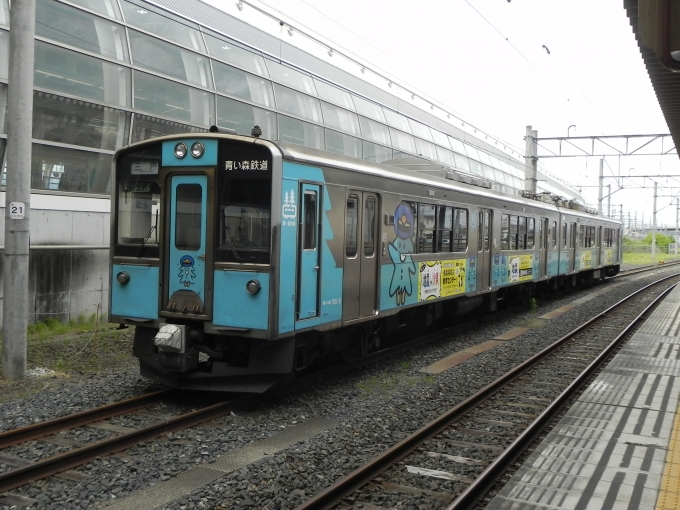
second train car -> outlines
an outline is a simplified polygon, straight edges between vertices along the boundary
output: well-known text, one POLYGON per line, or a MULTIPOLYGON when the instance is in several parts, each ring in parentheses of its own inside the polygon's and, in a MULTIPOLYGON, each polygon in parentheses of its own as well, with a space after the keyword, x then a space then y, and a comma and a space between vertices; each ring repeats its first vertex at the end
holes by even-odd
POLYGON ((136 326, 133 354, 139 358, 142 374, 178 388, 227 391, 262 392, 293 377, 317 358, 337 350, 349 358, 361 356, 379 344, 379 337, 411 322, 425 325, 479 308, 528 299, 538 291, 611 276, 619 272, 621 223, 568 207, 566 202, 549 203, 495 192, 483 187, 280 142, 230 134, 208 133, 164 137, 135 144, 118 151, 113 161, 115 178, 112 197, 110 322, 136 326))

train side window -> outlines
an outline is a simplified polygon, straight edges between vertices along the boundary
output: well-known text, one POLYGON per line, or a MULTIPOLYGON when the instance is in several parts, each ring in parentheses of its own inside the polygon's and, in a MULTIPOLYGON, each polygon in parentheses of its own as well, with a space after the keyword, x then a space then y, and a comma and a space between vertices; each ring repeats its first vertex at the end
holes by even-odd
POLYGON ((510 243, 509 242, 510 231, 509 230, 510 216, 504 213, 501 217, 501 250, 509 250, 510 243))
POLYGON ((432 253, 434 250, 435 214, 435 206, 430 204, 418 204, 418 253, 432 253))
POLYGON ((489 252, 490 248, 490 222, 491 218, 489 210, 485 210, 484 213, 484 250, 489 252))
POLYGON ((345 245, 346 257, 353 258, 357 256, 357 251, 358 203, 358 196, 354 195, 350 195, 347 200, 347 206, 345 228, 345 245))
POLYGON ((586 231, 585 233, 586 227, 584 225, 580 225, 579 229, 578 240, 578 247, 587 247, 587 238, 586 231))
POLYGON ((374 255, 375 251, 375 240, 376 208, 375 199, 372 197, 368 197, 365 202, 364 218, 363 237, 363 248, 365 256, 370 257, 374 255))
POLYGON ((527 227, 527 218, 522 216, 518 218, 518 243, 517 249, 521 250, 526 249, 527 227))
POLYGON ((483 211, 479 211, 478 216, 478 227, 477 232, 478 230, 477 243, 477 251, 480 252, 482 251, 483 241, 484 229, 483 231, 484 221, 484 215, 483 211))
POLYGON ((315 191, 305 191, 304 196, 304 214, 303 237, 303 249, 310 250, 316 249, 317 241, 316 237, 317 227, 317 195, 315 191))
POLYGON ((568 243, 567 228, 567 224, 565 221, 562 226, 562 230, 563 246, 565 248, 569 247, 568 246, 567 241, 568 243))
POLYGON ((517 250, 518 244, 518 216, 510 215, 510 250, 517 250))
MULTIPOLYGON (((527 218, 527 234, 526 249, 533 249, 535 244, 535 218, 527 218)), ((539 223, 539 232, 540 230, 540 221, 539 223)))
POLYGON ((553 220, 552 225, 552 247, 553 249, 557 249, 557 222, 553 220))
POLYGON ((437 252, 450 252, 452 247, 451 241, 453 225, 453 207, 438 206, 437 223, 437 252))
POLYGON ((467 246, 468 240, 467 236, 468 226, 468 211, 465 209, 454 208, 454 229, 452 247, 452 251, 459 252, 463 252, 467 250, 467 246))

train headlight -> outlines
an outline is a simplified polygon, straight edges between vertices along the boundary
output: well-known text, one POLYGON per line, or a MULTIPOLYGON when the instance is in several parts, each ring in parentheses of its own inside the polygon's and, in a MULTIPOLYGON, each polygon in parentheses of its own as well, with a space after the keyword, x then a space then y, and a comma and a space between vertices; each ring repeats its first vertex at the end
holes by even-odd
POLYGON ((246 283, 246 289, 249 293, 253 295, 257 294, 260 290, 261 289, 261 285, 259 281, 257 280, 251 280, 246 283))
POLYGON ((116 278, 118 282, 122 285, 123 285, 127 284, 130 280, 130 275, 126 272, 124 271, 120 271, 122 272, 117 273, 116 278))
POLYGON ((184 143, 180 142, 175 145, 174 152, 175 156, 179 159, 184 159, 182 158, 186 157, 188 151, 187 147, 184 143))
POLYGON ((194 142, 191 147, 191 153, 192 157, 197 158, 201 158, 204 153, 204 145, 200 142, 194 142))

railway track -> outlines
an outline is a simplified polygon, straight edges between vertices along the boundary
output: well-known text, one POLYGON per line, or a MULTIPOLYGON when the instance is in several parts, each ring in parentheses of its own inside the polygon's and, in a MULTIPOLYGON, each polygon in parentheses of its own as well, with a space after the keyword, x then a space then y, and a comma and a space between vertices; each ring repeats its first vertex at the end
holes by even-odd
MULTIPOLYGON (((34 481, 73 469, 97 458, 128 449, 143 442, 203 423, 228 414, 232 411, 253 403, 253 396, 213 404, 133 431, 121 433, 105 439, 77 446, 66 452, 44 458, 35 462, 16 462, 24 465, 0 474, 0 494, 34 481)), ((177 391, 168 389, 117 402, 89 410, 0 433, 0 450, 19 444, 42 439, 49 441, 56 433, 103 422, 112 418, 136 412, 177 398, 177 391)), ((387 355, 412 348, 416 345, 437 339, 448 333, 449 328, 409 341, 403 342, 392 348, 372 354, 366 358, 350 365, 354 369, 373 363, 387 355)), ((309 383, 313 379, 326 377, 346 371, 349 366, 339 366, 312 373, 289 386, 269 393, 268 397, 309 383)), ((489 320, 487 316, 455 325, 457 332, 474 327, 481 320, 489 320)), ((625 272, 619 276, 627 276, 663 268, 667 266, 654 265, 625 272)), ((514 313, 512 309, 494 313, 493 317, 514 313)), ((4 457, 0 451, 0 459, 11 464, 12 460, 4 457)))
POLYGON ((640 289, 594 317, 439 417, 301 505, 297 510, 315 510, 336 508, 356 508, 368 504, 391 507, 397 500, 408 506, 422 507, 425 500, 428 508, 469 509, 486 494, 564 405, 583 388, 585 383, 610 356, 655 305, 680 279, 680 273, 656 281, 640 289), (659 293, 659 286, 669 286, 659 293))

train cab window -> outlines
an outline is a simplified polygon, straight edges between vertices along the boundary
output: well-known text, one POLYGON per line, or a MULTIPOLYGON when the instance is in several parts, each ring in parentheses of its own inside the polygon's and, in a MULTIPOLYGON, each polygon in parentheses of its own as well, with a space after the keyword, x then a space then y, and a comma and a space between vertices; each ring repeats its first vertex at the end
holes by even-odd
POLYGON ((374 197, 368 197, 365 202, 363 233, 363 245, 364 255, 368 257, 373 256, 375 252, 375 237, 376 215, 376 205, 374 197))
POLYGON ((453 219, 453 207, 438 206, 437 223, 437 252, 450 252, 452 247, 451 239, 452 241, 453 219))
POLYGON ((358 241, 357 237, 358 217, 358 196, 354 195, 350 195, 347 200, 347 206, 345 228, 345 247, 346 257, 351 258, 356 257, 357 253, 357 247, 358 241))
POLYGON ((435 214, 436 206, 427 204, 418 204, 418 253, 432 253, 434 250, 435 214))
POLYGON ((317 241, 317 216, 317 195, 315 191, 305 191, 304 196, 304 206, 303 241, 303 249, 308 250, 312 250, 316 249, 317 241))
POLYGON ((201 249, 201 237, 203 200, 202 195, 203 189, 201 185, 197 184, 179 184, 176 188, 175 242, 176 248, 180 250, 195 251, 201 249))
POLYGON ((468 211, 465 209, 454 208, 454 228, 452 244, 452 251, 457 252, 463 252, 467 250, 467 245, 468 239, 467 235, 468 229, 468 211))
POLYGON ((527 218, 520 216, 518 219, 518 244, 517 249, 522 250, 526 248, 527 226, 527 218))
POLYGON ((160 196, 160 187, 158 173, 160 165, 161 153, 160 146, 138 151, 127 155, 119 160, 116 173, 117 187, 116 244, 114 248, 114 255, 130 256, 159 257, 158 241, 159 237, 158 229, 160 196))
MULTIPOLYGON (((526 249, 533 249, 535 244, 535 218, 527 218, 527 234, 526 249)), ((540 230, 540 223, 539 228, 540 230)))

